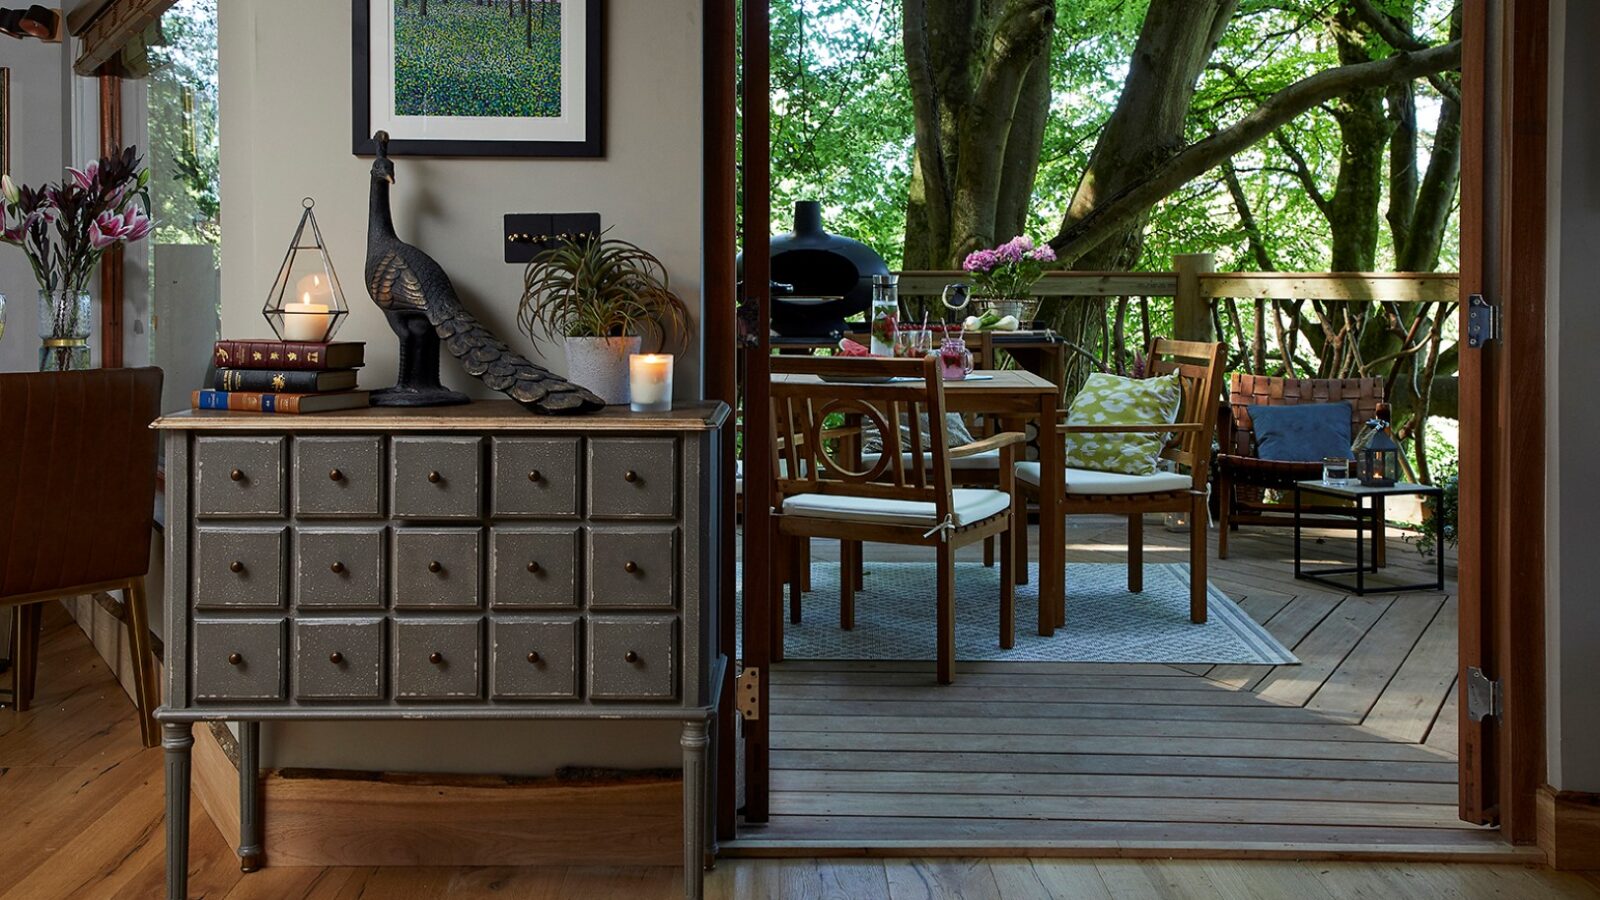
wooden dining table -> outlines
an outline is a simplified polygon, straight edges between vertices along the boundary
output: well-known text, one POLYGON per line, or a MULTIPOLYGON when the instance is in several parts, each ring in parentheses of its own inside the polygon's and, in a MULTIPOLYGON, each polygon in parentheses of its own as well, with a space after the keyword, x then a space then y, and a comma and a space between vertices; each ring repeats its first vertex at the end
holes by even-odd
MULTIPOLYGON (((1037 428, 1037 441, 1041 471, 1039 523, 1039 635, 1052 636, 1056 628, 1065 625, 1064 535, 1060 503, 1065 491, 1063 449, 1058 428, 1060 389, 1055 383, 1036 374, 1020 370, 995 370, 976 373, 972 378, 944 382, 946 408, 948 412, 997 418, 1007 430, 1022 431, 1022 423, 1033 421, 1037 428)), ((813 375, 775 375, 775 380, 819 382, 813 375)), ((1019 555, 1026 559, 1026 539, 1018 541, 1019 555)))

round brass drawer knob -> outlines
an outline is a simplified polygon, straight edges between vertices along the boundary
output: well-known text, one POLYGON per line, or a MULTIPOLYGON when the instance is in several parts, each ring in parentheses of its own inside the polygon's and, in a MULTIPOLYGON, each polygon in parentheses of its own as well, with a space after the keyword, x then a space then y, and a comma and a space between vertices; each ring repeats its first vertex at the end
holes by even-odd
POLYGON ((437 561, 431 561, 427 567, 429 572, 437 574, 443 572, 443 565, 437 561))
POLYGON ((345 660, 340 652, 335 651, 330 654, 329 659, 330 663, 337 665, 342 663, 345 660))
POLYGON ((428 659, 430 663, 437 665, 443 663, 444 659, 443 655, 436 651, 431 653, 430 652, 428 659))
POLYGON ((531 470, 528 475, 528 480, 533 483, 538 483, 542 481, 542 473, 538 470, 531 470))
POLYGON ((527 655, 527 661, 531 664, 538 664, 541 660, 540 654, 536 652, 529 652, 527 655))
POLYGON ((244 473, 239 469, 236 468, 231 470, 229 476, 232 481, 238 482, 244 480, 244 473))
POLYGON ((330 480, 336 482, 344 480, 344 475, 340 469, 336 468, 330 471, 329 476, 330 480))
POLYGON ((625 653, 624 658, 627 663, 637 663, 639 658, 635 652, 630 650, 625 653))
POLYGON ((638 567, 636 563, 632 561, 627 561, 623 567, 625 572, 630 573, 635 573, 638 571, 638 567))
POLYGON ((331 571, 336 574, 343 574, 346 570, 346 568, 342 562, 336 561, 330 565, 331 571))
POLYGON ((427 477, 428 483, 438 484, 443 480, 441 474, 437 471, 430 471, 427 477))
POLYGON ((529 562, 527 565, 527 571, 531 574, 537 574, 542 570, 538 562, 529 562))
POLYGON ((627 470, 624 475, 624 480, 629 483, 636 483, 640 478, 634 470, 627 470))
POLYGON ((243 660, 242 655, 236 652, 228 654, 227 660, 228 664, 236 667, 242 664, 243 660))
POLYGON ((245 565, 240 561, 236 560, 229 563, 229 570, 235 574, 239 574, 245 572, 245 565))

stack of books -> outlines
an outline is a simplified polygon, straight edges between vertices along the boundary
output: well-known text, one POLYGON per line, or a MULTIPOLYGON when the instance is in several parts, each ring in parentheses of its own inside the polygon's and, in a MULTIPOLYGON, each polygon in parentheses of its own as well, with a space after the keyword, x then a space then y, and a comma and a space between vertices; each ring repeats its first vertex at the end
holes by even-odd
POLYGON ((304 414, 365 407, 369 405, 369 392, 357 389, 357 371, 364 363, 364 343, 355 342, 308 343, 267 340, 225 340, 216 342, 214 349, 215 372, 211 388, 194 391, 192 401, 193 409, 243 411, 288 414, 304 414))

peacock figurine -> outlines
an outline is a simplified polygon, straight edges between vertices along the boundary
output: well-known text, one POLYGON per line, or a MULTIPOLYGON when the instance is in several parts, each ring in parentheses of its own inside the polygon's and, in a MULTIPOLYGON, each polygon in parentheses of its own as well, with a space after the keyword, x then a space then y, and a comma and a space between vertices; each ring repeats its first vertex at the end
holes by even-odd
POLYGON ((371 393, 374 406, 424 407, 469 403, 468 396, 444 387, 438 380, 441 342, 471 375, 537 413, 555 415, 586 413, 604 408, 604 401, 587 389, 571 383, 520 356, 486 329, 465 309, 443 268, 423 251, 400 240, 394 229, 389 192, 394 180, 394 166, 387 153, 389 136, 381 131, 376 134, 377 154, 371 172, 370 202, 366 278, 369 293, 400 340, 399 378, 396 386, 371 393))

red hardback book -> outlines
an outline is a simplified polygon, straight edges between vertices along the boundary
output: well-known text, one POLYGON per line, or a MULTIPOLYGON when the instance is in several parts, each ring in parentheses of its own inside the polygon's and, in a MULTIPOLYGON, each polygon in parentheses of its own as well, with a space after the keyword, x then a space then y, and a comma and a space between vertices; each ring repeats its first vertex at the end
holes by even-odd
POLYGON ((313 343, 266 340, 222 340, 216 342, 214 349, 214 364, 220 368, 292 370, 316 370, 358 368, 364 364, 364 342, 313 343))

